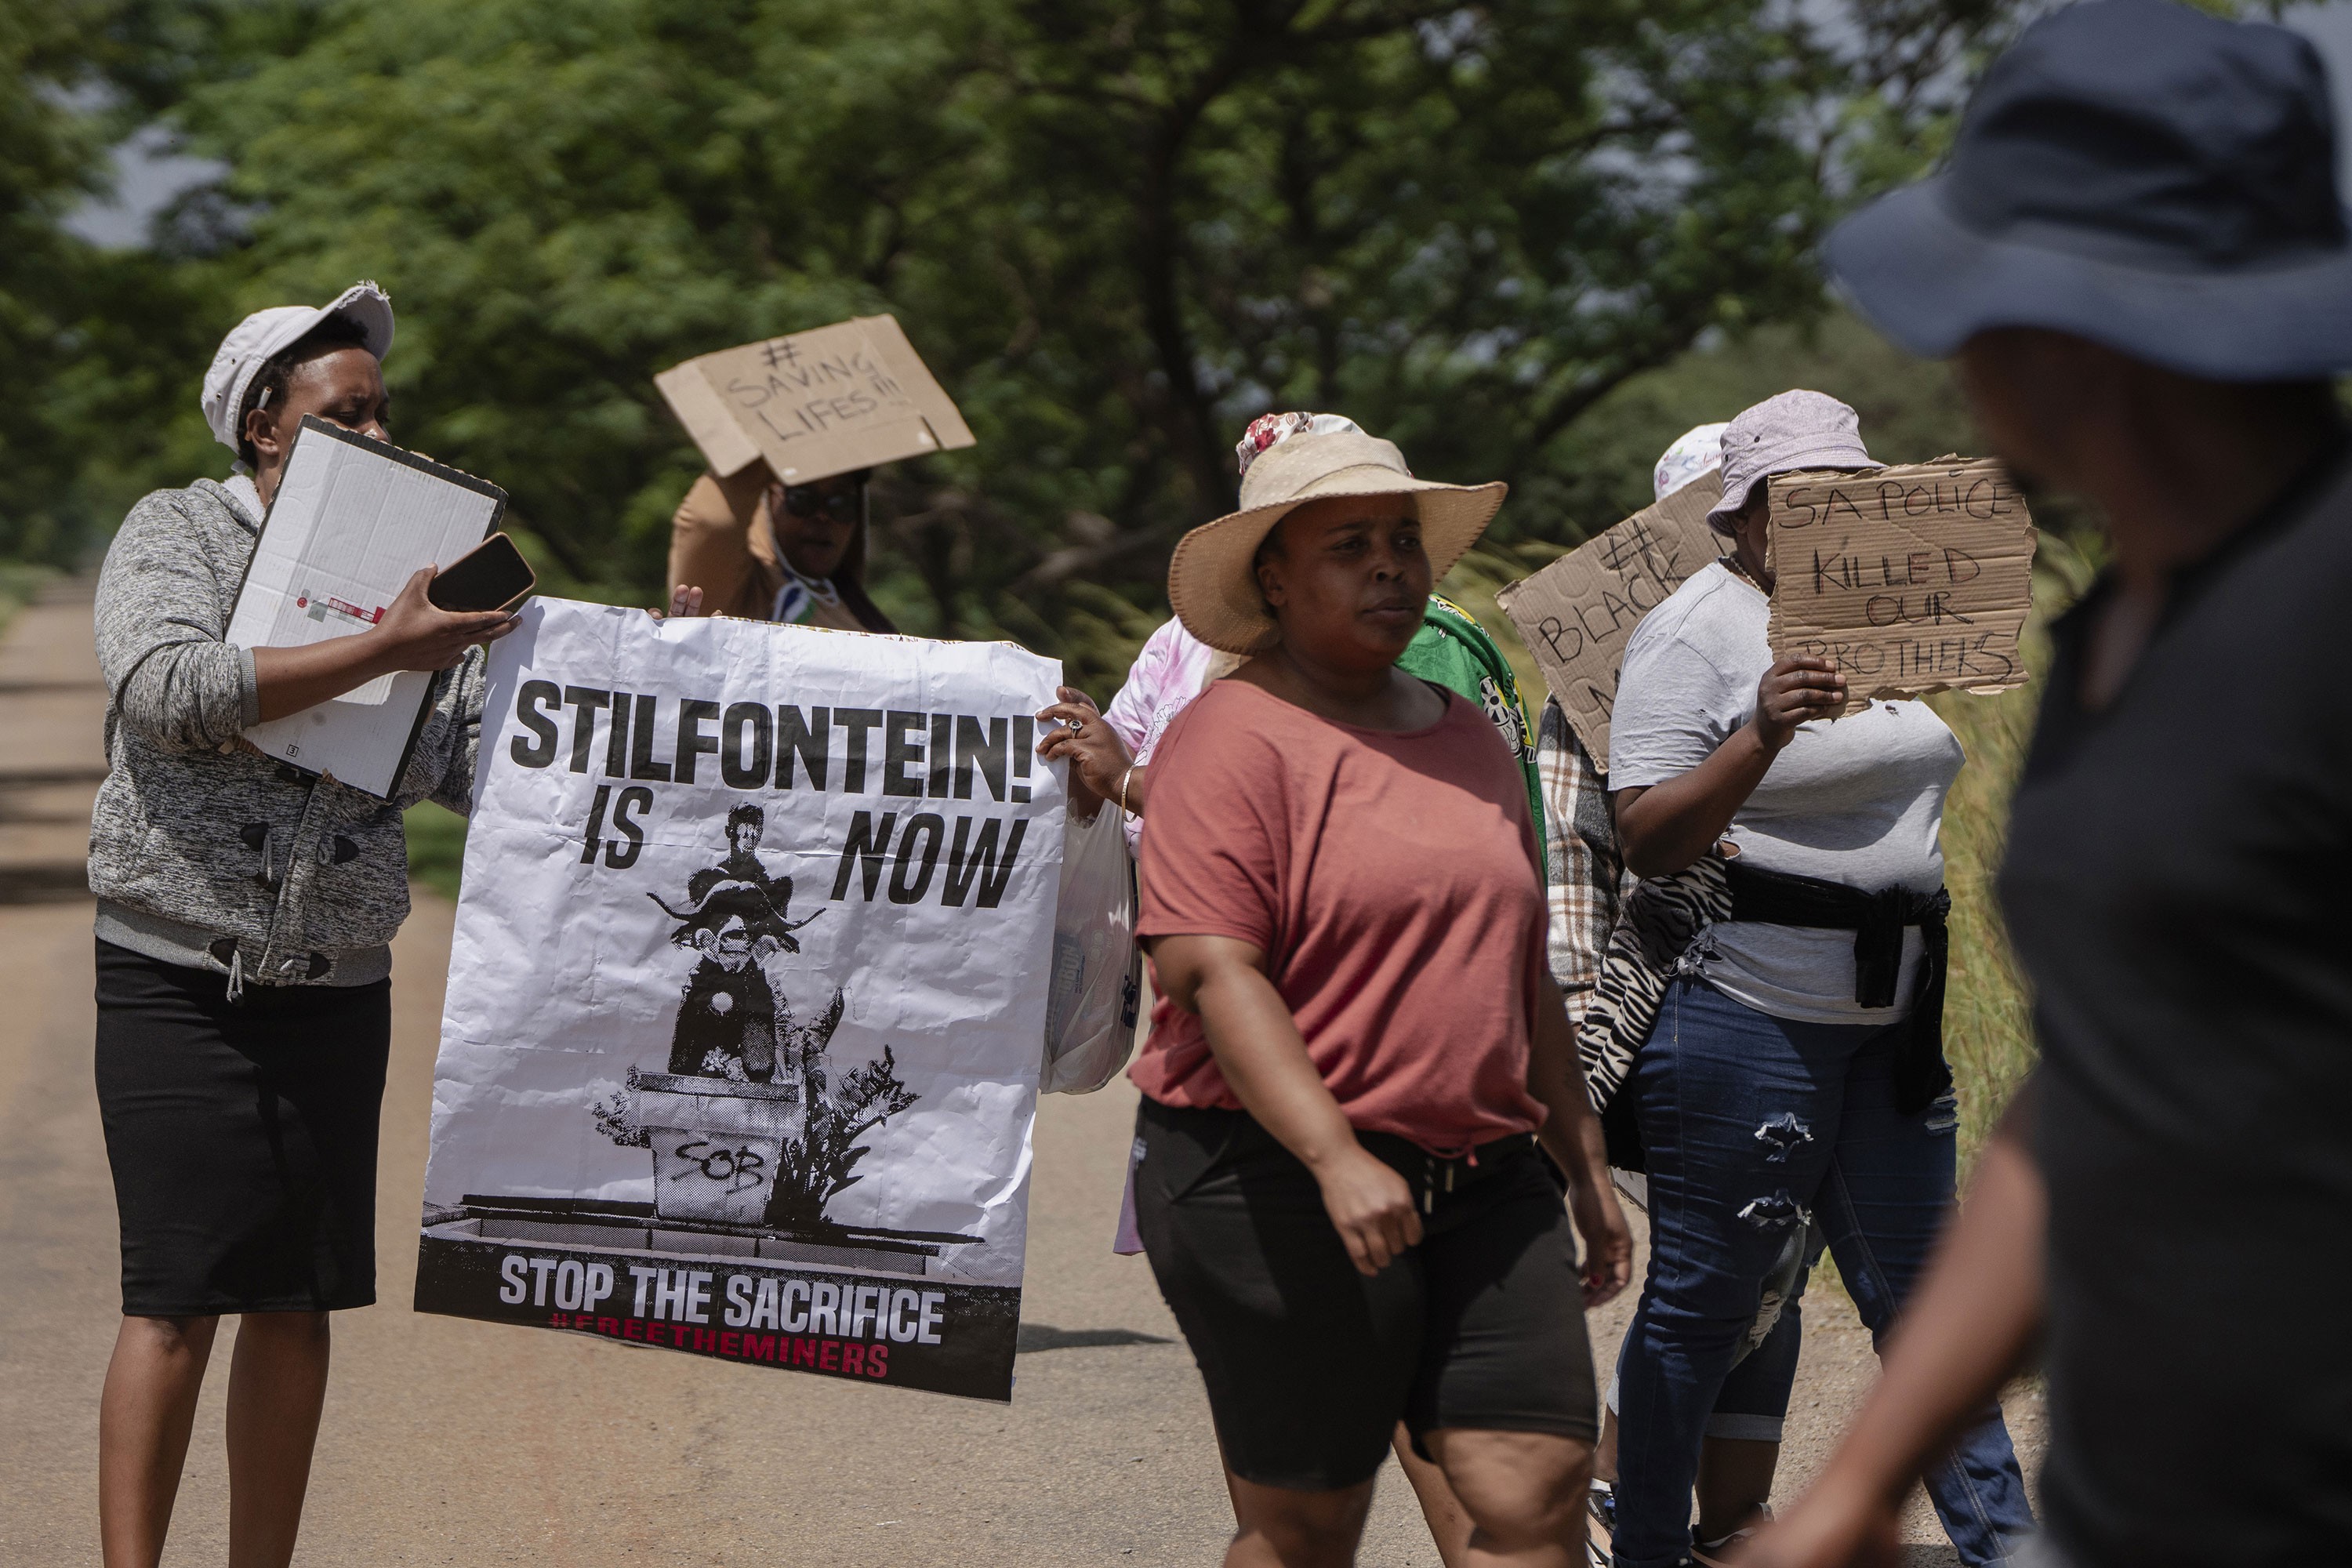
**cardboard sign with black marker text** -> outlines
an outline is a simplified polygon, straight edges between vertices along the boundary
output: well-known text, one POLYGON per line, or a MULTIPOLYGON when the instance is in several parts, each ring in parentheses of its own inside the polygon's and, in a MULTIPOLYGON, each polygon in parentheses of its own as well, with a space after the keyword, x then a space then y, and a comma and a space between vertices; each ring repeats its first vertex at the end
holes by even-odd
POLYGON ((1987 695, 2023 684, 2029 677, 2018 644, 2031 604, 2032 564, 2038 537, 2021 492, 1996 459, 1947 459, 1862 472, 1805 472, 1775 476, 1770 481, 1770 550, 1775 580, 1768 637, 1775 658, 1805 654, 1826 658, 1847 676, 1851 713, 1875 699, 1955 689, 1987 695))
POLYGON ((1710 471, 1496 595, 1498 604, 1532 653, 1570 726, 1600 771, 1607 773, 1610 726, 1624 647, 1642 618, 1685 581, 1718 557, 1724 543, 1708 527, 1705 516, 1720 498, 1720 474, 1710 471))
POLYGON ((1060 664, 1006 645, 873 637, 724 618, 656 619, 640 610, 538 598, 491 654, 437 1068, 415 1306, 420 1310, 568 1331, 764 1367, 1001 1400, 1010 1397, 1023 1273, 1031 1141, 1052 964, 1065 812, 1063 768, 1036 762, 1034 713, 1054 698, 1060 664))
POLYGON ((894 318, 880 314, 699 356, 657 374, 655 383, 719 476, 728 476, 763 458, 778 479, 802 484, 885 463, 976 444, 953 402, 935 380, 894 318))

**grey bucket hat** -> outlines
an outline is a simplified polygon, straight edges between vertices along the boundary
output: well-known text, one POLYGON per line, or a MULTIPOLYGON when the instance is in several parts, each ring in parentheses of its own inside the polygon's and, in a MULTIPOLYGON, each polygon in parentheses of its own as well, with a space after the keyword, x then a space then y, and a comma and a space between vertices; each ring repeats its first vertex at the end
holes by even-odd
POLYGON ((1858 414, 1844 403, 1816 391, 1791 389, 1741 411, 1722 431, 1722 500, 1707 513, 1707 523, 1719 533, 1729 534, 1732 517, 1747 504, 1756 485, 1775 474, 1811 469, 1874 469, 1885 466, 1870 457, 1860 437, 1858 414))
POLYGON ((1825 245, 1830 269, 1864 315, 1913 353, 1945 358, 1986 329, 2023 326, 2068 332, 2183 374, 2229 382, 2316 378, 2352 366, 2352 230, 2336 190, 2334 118, 2326 71, 2309 42, 2278 26, 2221 20, 2163 0, 2087 0, 2036 23, 1989 68, 1971 100, 1945 172, 1879 200, 1837 226, 1825 245))

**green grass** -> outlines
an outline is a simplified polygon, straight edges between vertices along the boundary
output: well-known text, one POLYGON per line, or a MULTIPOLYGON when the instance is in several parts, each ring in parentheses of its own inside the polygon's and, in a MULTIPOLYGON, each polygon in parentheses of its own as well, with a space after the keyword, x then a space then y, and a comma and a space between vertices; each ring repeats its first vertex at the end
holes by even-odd
POLYGON ((1969 760, 1948 798, 1942 833, 1947 886, 1951 895, 1950 962, 1943 1037, 1959 1102, 1962 1170, 1969 1169, 1992 1124, 2034 1062, 2029 1002, 2019 978, 2000 921, 1994 886, 2005 841, 2009 803, 2027 749, 2040 691, 2040 681, 1991 698, 1944 692, 1928 700, 1959 738, 1969 760))
POLYGON ((404 816, 412 881, 447 900, 455 900, 458 893, 467 821, 436 804, 423 803, 410 808, 404 816))
POLYGON ((2021 648, 2034 677, 2027 685, 1991 698, 1944 692, 1928 699, 1962 742, 1969 761, 1948 798, 1942 835, 1947 884, 1952 897, 1950 971, 1944 1034, 1959 1100, 1963 1181, 2003 1108, 2035 1061, 2029 995, 2014 963, 2000 916, 1995 884, 2006 838, 2010 805, 2030 742, 2050 655, 2047 624, 2088 588, 2095 563, 2063 537, 2045 532, 2037 552, 2032 609, 2021 648))

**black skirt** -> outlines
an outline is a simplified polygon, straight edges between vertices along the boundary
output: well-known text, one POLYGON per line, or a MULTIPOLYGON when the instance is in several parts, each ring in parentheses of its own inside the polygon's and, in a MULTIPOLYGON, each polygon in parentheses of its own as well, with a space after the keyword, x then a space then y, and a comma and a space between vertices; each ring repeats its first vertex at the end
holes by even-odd
POLYGON ((124 1315, 170 1317, 360 1308, 373 1303, 375 1182, 380 1114, 390 1044, 390 981, 347 988, 246 985, 239 1001, 227 1000, 226 975, 161 962, 100 940, 97 942, 96 1083, 120 1215, 124 1315))

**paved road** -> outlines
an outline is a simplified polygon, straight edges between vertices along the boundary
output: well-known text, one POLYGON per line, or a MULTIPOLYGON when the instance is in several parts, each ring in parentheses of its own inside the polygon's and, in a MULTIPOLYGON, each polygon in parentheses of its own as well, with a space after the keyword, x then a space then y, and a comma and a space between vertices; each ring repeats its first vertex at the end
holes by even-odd
MULTIPOLYGON (((1108 1252, 1134 1098, 1123 1082, 1092 1098, 1049 1097, 1039 1120, 1019 1385, 1010 1407, 738 1367, 550 1333, 415 1315, 408 1308, 451 908, 423 897, 395 948, 395 1029, 380 1194, 383 1304, 337 1318, 336 1368, 299 1562, 309 1564, 772 1565, 1213 1563, 1230 1526, 1200 1386, 1142 1260, 1108 1252)), ((119 1306, 111 1195, 92 1092, 89 903, 68 896, 98 768, 101 695, 89 654, 87 605, 66 594, 19 616, 0 653, 0 945, 8 974, 0 1031, 0 1563, 94 1564, 95 1400, 119 1306)), ((1868 1344, 1840 1299, 1811 1311, 1783 1489, 1801 1485, 1869 1377, 1868 1344)), ((210 1380, 167 1563, 211 1565, 225 1557, 226 1487, 219 1436, 226 1376, 210 1380)), ((1361 1562, 1384 1568, 1436 1563, 1394 1466, 1385 1473, 1361 1562)), ((1612 1356, 1626 1311, 1621 1304, 1594 1320, 1596 1347, 1612 1356)), ((2021 1429, 2039 1436, 2031 1399, 2012 1405, 2021 1429)), ((1941 1545, 1914 1550, 1915 1563, 1954 1562, 1941 1545)), ((1910 1539, 1939 1542, 1931 1520, 1916 1516, 1910 1539)))

